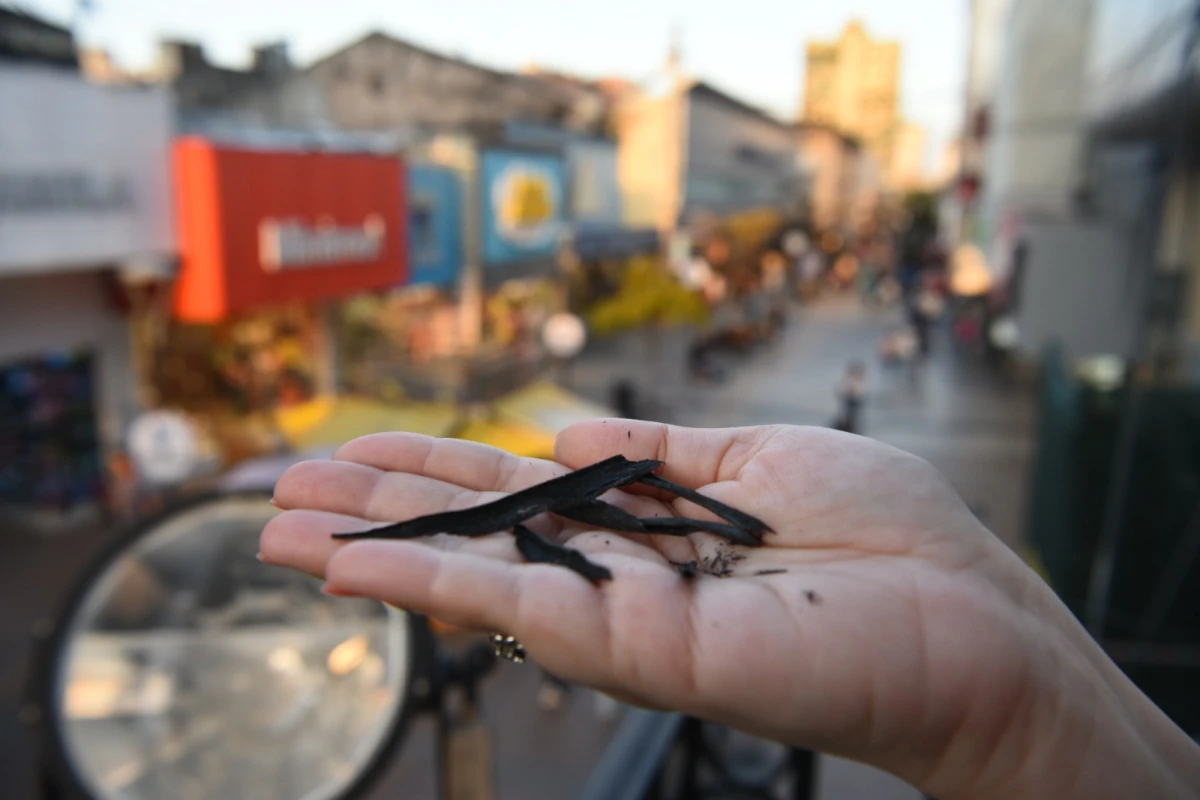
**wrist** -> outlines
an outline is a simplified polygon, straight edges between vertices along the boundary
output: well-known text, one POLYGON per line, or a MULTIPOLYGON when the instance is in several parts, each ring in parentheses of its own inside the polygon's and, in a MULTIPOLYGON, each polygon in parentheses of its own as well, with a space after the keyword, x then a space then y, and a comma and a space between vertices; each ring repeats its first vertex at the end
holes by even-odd
POLYGON ((1188 799, 1200 795, 1200 747, 1181 730, 1129 680, 1064 608, 1065 615, 1039 634, 1040 640, 1054 642, 1038 656, 1039 667, 1031 672, 1031 682, 1000 735, 992 735, 993 746, 971 767, 959 772, 959 780, 926 789, 942 800, 985 800, 1015 797, 1060 800, 1143 797, 1188 799))

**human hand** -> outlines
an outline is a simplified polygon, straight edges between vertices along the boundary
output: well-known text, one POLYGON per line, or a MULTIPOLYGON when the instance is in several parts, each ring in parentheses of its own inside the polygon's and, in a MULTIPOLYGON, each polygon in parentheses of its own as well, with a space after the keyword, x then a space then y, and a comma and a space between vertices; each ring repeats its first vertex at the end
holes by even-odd
MULTIPOLYGON (((276 504, 287 510, 268 525, 261 544, 264 559, 324 577, 331 592, 369 596, 468 627, 512 633, 552 673, 645 706, 679 710, 792 744, 848 756, 879 766, 944 799, 956 797, 1120 796, 1185 794, 1195 757, 1190 743, 1113 666, 1040 580, 979 524, 943 478, 923 461, 885 445, 820 429, 785 427, 697 430, 617 419, 579 424, 559 435, 556 463, 522 459, 480 445, 405 434, 379 434, 348 443, 330 462, 309 462, 291 468, 276 487, 276 504), (663 475, 764 519, 774 530, 759 548, 736 548, 703 533, 683 539, 589 531, 554 518, 538 519, 530 526, 567 541, 613 572, 614 580, 594 585, 562 567, 522 563, 508 533, 470 540, 445 535, 418 541, 333 541, 329 534, 480 503, 617 454, 663 460, 663 475), (731 552, 730 575, 683 580, 673 564, 697 559, 720 573, 731 552)), ((665 501, 653 493, 614 492, 605 496, 639 515, 712 516, 683 500, 665 501)))

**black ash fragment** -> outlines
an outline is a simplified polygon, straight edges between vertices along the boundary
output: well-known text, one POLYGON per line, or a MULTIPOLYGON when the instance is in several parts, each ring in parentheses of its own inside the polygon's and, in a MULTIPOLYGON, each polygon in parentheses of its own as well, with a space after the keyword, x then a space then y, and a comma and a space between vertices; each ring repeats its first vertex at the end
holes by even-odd
POLYGON ((596 499, 592 499, 580 504, 558 509, 555 513, 567 519, 587 525, 627 532, 644 532, 641 522, 636 516, 615 505, 596 499))
POLYGON ((779 574, 783 574, 787 572, 787 569, 781 568, 774 568, 770 569, 761 569, 754 572, 754 576, 762 576, 779 574))
MULTIPOLYGON (((685 535, 695 532, 709 532, 735 544, 760 547, 762 534, 771 530, 757 518, 652 474, 662 463, 654 460, 634 461, 617 456, 514 493, 493 502, 463 510, 437 513, 363 531, 333 534, 337 539, 414 538, 444 533, 470 538, 512 529, 519 552, 531 562, 561 564, 594 582, 613 578, 610 570, 587 559, 581 552, 544 539, 520 523, 546 511, 583 524, 622 532, 664 535, 685 535), (598 498, 607 491, 637 482, 673 493, 705 508, 726 521, 718 522, 671 517, 642 518, 598 498)), ((700 573, 722 577, 733 575, 732 565, 745 558, 744 554, 723 548, 702 561, 675 565, 684 579, 691 579, 700 573)), ((808 602, 818 602, 813 592, 808 602)))
POLYGON ((697 532, 712 533, 735 543, 753 547, 762 543, 751 533, 736 526, 712 521, 672 517, 639 518, 621 508, 599 500, 592 500, 575 506, 558 509, 555 513, 567 519, 589 525, 630 533, 646 533, 681 536, 697 532))
POLYGON ((692 580, 698 575, 698 563, 694 560, 682 563, 672 562, 680 576, 686 580, 692 580))
POLYGON ((766 523, 754 516, 730 507, 719 501, 654 474, 648 474, 636 480, 644 485, 674 494, 707 510, 727 521, 731 524, 752 534, 757 538, 772 531, 766 523))
POLYGON ((821 596, 816 592, 812 590, 805 590, 804 595, 809 604, 814 605, 820 604, 822 600, 821 596))
POLYGON ((734 543, 754 547, 761 546, 761 541, 752 534, 736 526, 707 521, 672 517, 641 519, 645 532, 664 535, 685 535, 697 532, 707 532, 717 535, 734 543))
POLYGON ((514 493, 487 504, 457 511, 437 513, 364 531, 334 534, 334 538, 345 539, 376 538, 414 538, 442 533, 474 537, 506 530, 541 513, 584 503, 611 489, 626 485, 662 465, 656 461, 629 461, 620 455, 514 493))
POLYGON ((733 564, 745 559, 745 555, 733 551, 721 549, 711 556, 702 560, 701 569, 705 574, 715 577, 731 577, 733 573, 733 564))
POLYGON ((547 563, 566 567, 576 572, 593 583, 613 579, 610 569, 591 561, 579 551, 547 540, 525 526, 517 523, 513 529, 518 551, 531 563, 547 563))

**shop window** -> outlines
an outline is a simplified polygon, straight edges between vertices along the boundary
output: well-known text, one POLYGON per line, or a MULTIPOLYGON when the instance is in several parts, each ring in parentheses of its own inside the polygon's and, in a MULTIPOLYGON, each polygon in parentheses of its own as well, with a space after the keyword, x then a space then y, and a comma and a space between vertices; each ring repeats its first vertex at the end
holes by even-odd
POLYGON ((54 353, 38 358, 0 366, 0 504, 63 512, 102 500, 104 484, 100 443, 97 431, 92 357, 84 353, 54 353))
POLYGON ((154 385, 162 405, 203 413, 231 412, 241 414, 269 412, 311 400, 317 394, 324 335, 319 313, 315 309, 297 307, 247 316, 210 326, 172 324, 152 363, 154 385))

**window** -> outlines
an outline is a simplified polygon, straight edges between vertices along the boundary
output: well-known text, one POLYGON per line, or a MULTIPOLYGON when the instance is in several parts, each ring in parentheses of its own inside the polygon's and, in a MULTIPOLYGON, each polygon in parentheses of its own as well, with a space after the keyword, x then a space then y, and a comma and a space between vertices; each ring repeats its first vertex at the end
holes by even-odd
POLYGON ((369 81, 370 88, 373 93, 380 96, 384 94, 385 86, 384 74, 377 72, 371 75, 369 81))

